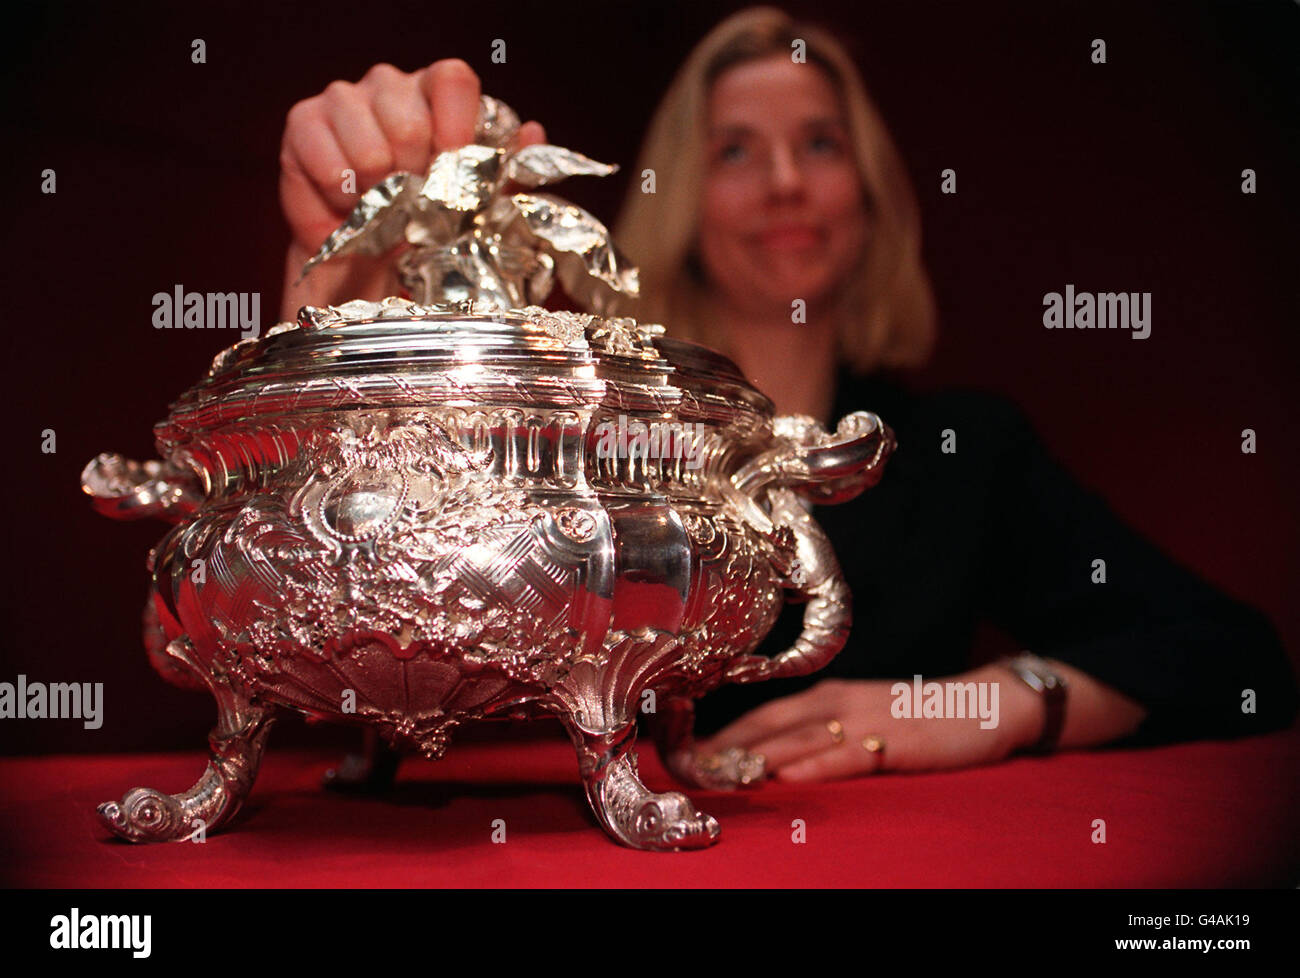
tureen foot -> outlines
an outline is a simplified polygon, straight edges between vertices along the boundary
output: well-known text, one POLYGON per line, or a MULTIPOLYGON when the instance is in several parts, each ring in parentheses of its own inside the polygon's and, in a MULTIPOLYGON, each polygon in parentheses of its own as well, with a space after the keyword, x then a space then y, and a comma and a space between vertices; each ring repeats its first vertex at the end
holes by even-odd
POLYGON ((653 793, 639 780, 636 755, 632 751, 636 733, 635 722, 611 734, 599 734, 584 730, 568 718, 566 724, 577 748, 587 798, 600 823, 615 840, 630 847, 649 850, 670 851, 704 848, 716 842, 721 833, 716 819, 698 810, 687 796, 679 792, 653 793))
POLYGON ((226 677, 208 675, 196 664, 188 637, 182 635, 168 644, 165 653, 203 681, 212 692, 218 703, 218 723, 209 736, 210 758, 203 776, 186 792, 174 795, 147 788, 133 788, 118 802, 105 802, 97 810, 102 821, 115 835, 133 842, 184 841, 201 832, 206 833, 228 821, 239 810, 254 782, 274 716, 272 708, 254 702, 233 689, 226 677))
POLYGON ((683 784, 710 790, 733 790, 742 786, 758 785, 766 778, 763 755, 750 753, 739 747, 733 747, 716 754, 700 754, 695 750, 693 737, 694 701, 683 697, 660 702, 659 711, 652 715, 651 723, 659 756, 670 773, 683 784))
POLYGON ((364 731, 363 750, 346 754, 338 766, 327 770, 323 778, 323 786, 333 791, 363 793, 382 793, 392 788, 401 759, 401 754, 384 743, 376 731, 368 729, 364 731))

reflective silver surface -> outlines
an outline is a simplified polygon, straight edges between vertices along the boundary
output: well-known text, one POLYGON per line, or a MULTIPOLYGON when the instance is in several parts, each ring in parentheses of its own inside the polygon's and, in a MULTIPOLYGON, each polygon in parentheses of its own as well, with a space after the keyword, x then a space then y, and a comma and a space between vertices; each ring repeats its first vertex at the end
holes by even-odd
POLYGON ((638 292, 636 270, 615 250, 605 226, 587 211, 547 193, 506 192, 509 185, 531 189, 577 175, 608 175, 618 169, 555 145, 532 145, 519 150, 509 148, 520 124, 514 112, 498 100, 483 96, 477 128, 477 143, 437 155, 426 175, 396 172, 364 194, 344 225, 331 234, 303 270, 306 275, 317 263, 350 254, 385 254, 404 241, 412 248, 398 260, 399 280, 417 302, 473 300, 485 308, 507 309, 545 300, 556 277, 574 301, 597 312, 611 312, 618 295, 638 292))
MULTIPOLYGON (((634 320, 516 306, 548 259, 561 276, 584 272, 586 298, 635 290, 635 272, 616 255, 597 221, 580 248, 558 234, 517 235, 504 265, 501 227, 502 173, 537 180, 601 167, 566 151, 508 155, 491 143, 439 156, 426 177, 384 181, 321 250, 320 261, 351 248, 382 252, 413 232, 443 258, 409 266, 427 289, 418 303, 396 298, 301 310, 298 319, 218 354, 207 377, 181 396, 155 431, 161 460, 142 464, 104 453, 87 465, 81 483, 99 511, 116 518, 159 517, 173 524, 148 559, 154 583, 144 636, 154 666, 170 681, 210 689, 219 706, 207 771, 191 790, 178 796, 139 787, 99 811, 116 834, 135 841, 180 840, 229 820, 251 788, 270 725, 281 709, 368 726, 393 745, 438 758, 461 723, 495 717, 557 716, 573 738, 588 799, 601 825, 619 842, 642 849, 696 849, 718 839, 719 825, 679 792, 651 793, 638 778, 634 746, 639 712, 649 715, 665 765, 684 784, 718 790, 761 780, 761 760, 738 751, 697 758, 691 740, 693 700, 719 685, 810 673, 842 648, 849 628, 849 596, 831 548, 808 511, 809 503, 844 501, 878 481, 895 441, 875 415, 856 411, 829 433, 809 417, 773 417, 772 405, 723 357, 634 320), (772 658, 752 655, 786 600, 807 601, 802 635, 793 647, 772 658), (632 433, 628 445, 602 451, 617 430, 632 433), (677 437, 656 442, 638 435, 668 427, 677 437)), ((514 113, 485 98, 479 138, 505 143, 514 113)), ((515 223, 531 220, 514 195, 515 223)))

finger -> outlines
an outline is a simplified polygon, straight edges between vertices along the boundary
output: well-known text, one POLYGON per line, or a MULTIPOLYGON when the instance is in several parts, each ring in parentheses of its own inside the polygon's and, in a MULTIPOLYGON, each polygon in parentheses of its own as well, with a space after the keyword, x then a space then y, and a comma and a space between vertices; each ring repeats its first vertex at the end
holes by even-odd
POLYGON ((545 129, 539 122, 529 121, 521 125, 514 138, 514 148, 518 150, 530 145, 545 144, 547 140, 545 129))
POLYGON ((366 94, 356 86, 337 82, 330 85, 324 93, 326 115, 333 133, 351 169, 355 171, 358 192, 362 192, 385 178, 396 169, 393 153, 366 94))
POLYGON ((434 154, 473 143, 480 105, 481 89, 480 80, 467 63, 459 59, 444 59, 434 63, 421 73, 420 86, 432 113, 434 154))
POLYGON ((355 199, 342 191, 342 180, 347 161, 320 109, 300 104, 293 111, 287 124, 281 154, 280 194, 285 215, 300 244, 314 251, 355 203, 355 199))
POLYGON ((849 740, 826 750, 804 757, 782 766, 776 766, 769 762, 767 769, 776 780, 786 782, 802 782, 830 780, 883 773, 889 769, 885 752, 871 753, 849 740))
POLYGON ((748 748, 750 744, 770 737, 810 719, 810 708, 813 704, 805 692, 770 701, 748 712, 710 738, 710 742, 724 746, 740 746, 748 748))
POLYGON ((370 92, 370 105, 388 144, 395 170, 420 173, 426 170, 432 155, 433 125, 429 106, 421 89, 418 76, 405 74, 391 65, 382 64, 372 67, 360 84, 370 92))
POLYGON ((331 232, 335 230, 343 219, 320 194, 313 181, 299 171, 282 168, 280 178, 280 193, 284 215, 293 232, 294 243, 314 254, 331 232))
POLYGON ((777 735, 760 740, 750 745, 745 749, 763 755, 766 761, 766 769, 770 772, 811 757, 836 746, 834 738, 824 722, 807 722, 785 730, 777 735))
MULTIPOLYGON (((521 125, 509 142, 507 148, 512 152, 516 152, 528 146, 546 143, 546 135, 542 125, 534 120, 521 125)), ((503 189, 503 193, 508 196, 522 191, 527 192, 533 189, 513 180, 508 180, 503 189)))

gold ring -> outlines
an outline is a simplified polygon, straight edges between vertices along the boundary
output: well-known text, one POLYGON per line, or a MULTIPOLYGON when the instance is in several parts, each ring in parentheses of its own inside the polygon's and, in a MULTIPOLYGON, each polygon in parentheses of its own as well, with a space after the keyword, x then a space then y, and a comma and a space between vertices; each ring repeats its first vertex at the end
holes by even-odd
POLYGON ((838 719, 831 719, 826 722, 826 728, 830 733, 834 743, 838 745, 844 741, 845 737, 843 725, 838 719))

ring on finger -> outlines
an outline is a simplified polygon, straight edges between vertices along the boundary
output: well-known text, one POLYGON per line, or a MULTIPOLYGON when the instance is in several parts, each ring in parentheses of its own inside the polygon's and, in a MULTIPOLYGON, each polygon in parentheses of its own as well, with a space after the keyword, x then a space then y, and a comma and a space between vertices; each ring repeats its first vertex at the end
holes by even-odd
POLYGON ((843 724, 837 719, 832 718, 825 722, 826 727, 832 738, 834 744, 838 745, 844 741, 845 737, 843 724))
POLYGON ((862 746, 866 751, 878 757, 879 762, 877 766, 877 770, 883 768, 884 760, 885 741, 882 737, 872 734, 863 739, 862 746))

